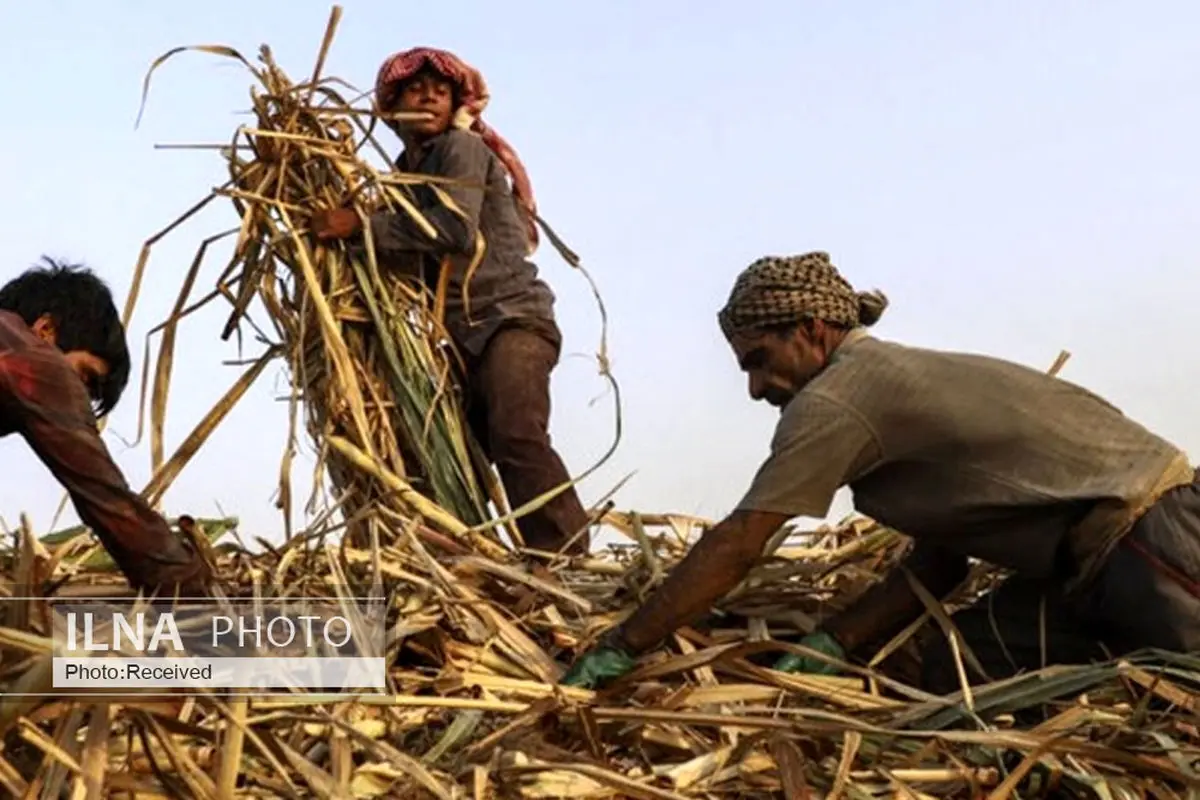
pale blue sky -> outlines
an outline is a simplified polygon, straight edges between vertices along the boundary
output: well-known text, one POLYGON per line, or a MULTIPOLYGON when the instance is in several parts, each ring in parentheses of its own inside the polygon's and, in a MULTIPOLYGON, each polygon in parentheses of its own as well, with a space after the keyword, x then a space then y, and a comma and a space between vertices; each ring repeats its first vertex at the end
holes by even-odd
MULTIPOLYGON (((1181 2, 775 2, 391 3, 350 0, 326 70, 366 89, 385 55, 420 43, 450 48, 483 70, 494 96, 486 118, 515 145, 529 168, 544 216, 584 258, 605 296, 611 319, 611 356, 625 396, 626 437, 609 467, 582 487, 591 502, 631 470, 638 473, 617 498, 622 507, 720 516, 736 501, 765 453, 776 412, 751 401, 714 320, 737 272, 757 256, 827 249, 852 283, 884 289, 893 301, 876 334, 918 344, 991 353, 1045 368, 1063 347, 1074 354, 1063 376, 1084 383, 1197 456, 1195 323, 1200 186, 1200 6, 1181 2)), ((248 104, 249 76, 233 62, 201 54, 182 55, 158 71, 141 129, 133 130, 143 75, 152 58, 175 45, 221 42, 252 56, 264 41, 296 80, 310 72, 330 7, 322 2, 175 3, 50 1, 7 11, 0 33, 0 69, 8 76, 0 161, 8 188, 0 207, 5 280, 45 252, 89 261, 124 298, 142 241, 223 180, 222 164, 213 152, 154 150, 155 143, 227 141, 248 104)), ((272 369, 166 496, 169 513, 237 514, 246 533, 274 537, 282 527, 271 503, 286 426, 281 365, 272 369)), ((544 246, 536 260, 555 291, 569 356, 555 374, 553 436, 572 469, 580 472, 605 451, 612 435, 612 409, 592 359, 600 323, 585 281, 544 246)), ((167 431, 171 450, 235 378, 236 344, 218 341, 224 309, 193 318, 181 335, 167 431)), ((223 202, 158 245, 130 335, 139 380, 145 331, 166 316, 199 240, 235 221, 232 206, 223 202)), ((24 509, 44 531, 62 493, 19 440, 5 441, 0 510, 11 524, 24 509)), ((108 433, 115 456, 139 489, 149 477, 148 437, 132 450, 108 433)), ((129 440, 135 435, 139 386, 133 385, 109 427, 129 440)), ((200 283, 209 287, 222 266, 223 250, 214 254, 200 283)), ((294 476, 305 487, 312 460, 301 460, 294 476)))

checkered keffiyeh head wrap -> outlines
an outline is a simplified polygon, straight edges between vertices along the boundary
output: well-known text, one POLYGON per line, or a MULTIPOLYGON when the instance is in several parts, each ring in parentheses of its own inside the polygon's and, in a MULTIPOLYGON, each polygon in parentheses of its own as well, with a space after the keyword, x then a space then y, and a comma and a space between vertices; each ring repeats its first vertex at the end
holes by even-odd
POLYGON ((523 164, 515 151, 507 141, 480 118, 490 99, 486 82, 480 72, 450 52, 429 47, 418 47, 394 54, 385 60, 378 71, 375 92, 377 107, 382 110, 391 109, 396 101, 400 85, 427 65, 456 85, 459 93, 460 106, 451 124, 478 134, 504 165, 512 180, 514 198, 525 216, 531 251, 535 249, 538 241, 536 221, 537 208, 530 180, 523 164))
POLYGON ((858 292, 842 277, 825 252, 811 252, 800 256, 760 258, 743 271, 736 281, 726 305, 718 314, 719 325, 728 340, 737 331, 801 322, 806 319, 818 319, 851 327, 859 325, 870 326, 878 320, 887 306, 887 297, 879 292, 858 292))

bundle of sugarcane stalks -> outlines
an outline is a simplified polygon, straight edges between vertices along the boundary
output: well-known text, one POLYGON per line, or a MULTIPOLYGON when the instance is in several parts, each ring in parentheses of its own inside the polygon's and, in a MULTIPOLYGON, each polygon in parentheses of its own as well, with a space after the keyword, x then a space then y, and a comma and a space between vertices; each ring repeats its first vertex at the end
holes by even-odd
MULTIPOLYGON (((776 537, 760 565, 702 621, 678 631, 626 678, 599 693, 557 685, 569 662, 646 599, 708 523, 691 517, 597 511, 600 523, 619 543, 573 559, 523 550, 504 497, 463 424, 454 389, 454 358, 439 330, 439 295, 390 278, 367 250, 316 244, 305 227, 310 213, 351 203, 364 212, 383 206, 415 215, 406 185, 424 179, 370 166, 361 149, 375 147, 371 109, 354 109, 320 72, 340 13, 336 8, 311 78, 293 84, 264 47, 258 68, 229 48, 198 48, 241 60, 254 76, 253 121, 220 150, 231 178, 205 201, 227 198, 240 216, 238 228, 205 241, 166 324, 152 382, 151 451, 154 473, 143 495, 157 501, 271 359, 286 358, 294 383, 291 419, 303 414, 332 484, 341 523, 328 513, 279 544, 243 542, 230 520, 203 520, 191 531, 216 565, 226 597, 387 597, 387 689, 355 695, 294 691, 273 695, 208 692, 55 696, 47 691, 51 655, 46 596, 120 594, 125 584, 85 529, 39 539, 24 525, 1 563, 0 602, 1 784, 13 797, 656 798, 715 797, 1198 797, 1200 662, 1154 652, 1104 664, 1052 668, 938 698, 914 689, 913 637, 954 634, 941 607, 837 677, 789 675, 768 668, 781 651, 888 571, 907 547, 905 538, 864 518, 798 538, 776 537), (225 336, 253 324, 267 349, 167 459, 162 433, 177 324, 200 305, 223 297, 232 308, 225 336), (191 298, 207 246, 225 235, 236 237, 233 258, 211 293, 191 298), (249 307, 262 305, 275 336, 252 322, 249 307)), ((280 505, 290 509, 290 449, 284 453, 280 505)), ((142 257, 126 311, 128 319, 152 242, 142 257)))

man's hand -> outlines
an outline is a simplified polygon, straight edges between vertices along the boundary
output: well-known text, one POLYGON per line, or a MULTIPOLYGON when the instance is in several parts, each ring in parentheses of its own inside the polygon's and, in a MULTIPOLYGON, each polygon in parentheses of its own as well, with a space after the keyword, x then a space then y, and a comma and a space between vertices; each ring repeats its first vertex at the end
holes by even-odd
POLYGON ((340 239, 346 239, 358 233, 361 228, 361 221, 356 211, 348 208, 342 208, 333 210, 316 212, 311 216, 310 228, 319 240, 340 239))
POLYGON ((758 512, 735 512, 703 534, 684 559, 672 569, 669 575, 644 604, 621 625, 624 640, 634 652, 643 652, 656 646, 680 626, 688 624, 709 610, 715 602, 739 584, 762 555, 763 549, 770 538, 787 520, 786 515, 758 512))
POLYGON ((179 548, 172 548, 172 559, 165 558, 162 550, 126 554, 127 567, 122 567, 133 588, 156 594, 161 601, 175 596, 197 598, 211 596, 211 588, 216 578, 212 565, 213 556, 211 546, 199 530, 194 519, 188 515, 181 515, 178 520, 179 534, 172 532, 173 544, 178 542, 179 548))
POLYGON ((627 650, 615 632, 578 658, 569 670, 560 681, 561 685, 590 689, 594 689, 631 672, 636 665, 636 660, 627 650))
MULTIPOLYGON (((774 668, 780 671, 795 673, 834 675, 838 673, 838 668, 816 658, 789 653, 778 660, 774 668)), ((829 633, 822 631, 816 631, 801 639, 800 645, 822 653, 838 660, 845 661, 846 653, 836 639, 829 633)))
POLYGON ((160 600, 166 600, 178 593, 179 597, 200 598, 211 596, 211 588, 215 578, 212 569, 200 554, 196 553, 192 561, 186 564, 157 567, 140 588, 157 595, 160 600))

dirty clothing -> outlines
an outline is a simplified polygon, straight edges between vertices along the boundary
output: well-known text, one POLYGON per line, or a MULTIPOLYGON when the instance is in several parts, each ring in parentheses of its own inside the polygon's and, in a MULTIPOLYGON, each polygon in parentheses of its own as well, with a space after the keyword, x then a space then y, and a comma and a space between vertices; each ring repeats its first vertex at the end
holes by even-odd
MULTIPOLYGON (((444 187, 466 216, 465 220, 446 208, 427 187, 415 188, 419 209, 439 231, 439 241, 430 240, 404 213, 376 215, 371 226, 382 267, 419 279, 427 288, 436 286, 442 257, 448 256, 451 270, 445 305, 445 326, 467 369, 463 381, 474 435, 496 467, 514 509, 569 479, 569 474, 550 442, 550 374, 560 358, 561 335, 554 318, 554 295, 525 256, 527 241, 519 214, 506 183, 504 167, 477 135, 453 128, 398 160, 400 170, 469 181, 482 188, 444 187), (472 275, 464 301, 463 288, 477 230, 487 244, 484 257, 472 275)), ((573 486, 541 509, 516 522, 528 546, 553 552, 588 524, 589 519, 573 486)), ((573 551, 586 552, 588 540, 585 534, 573 551)))
MULTIPOLYGON (((1055 582, 1013 579, 951 618, 988 676, 978 676, 968 667, 968 679, 971 683, 1002 679, 1051 664, 1089 663, 1148 647, 1177 652, 1200 653, 1200 471, 1192 484, 1169 491, 1145 514, 1105 561, 1097 578, 1079 591, 1065 597, 1055 582)), ((922 649, 922 682, 927 690, 941 694, 959 691, 960 683, 945 635, 931 631, 922 649)))
POLYGON ((1067 530, 1080 521, 1099 500, 1138 498, 1146 494, 1182 452, 1086 389, 1031 368, 991 357, 910 347, 877 339, 857 328, 834 352, 830 363, 784 408, 765 462, 738 508, 798 516, 825 517, 838 487, 850 485, 857 510, 920 541, 1041 579, 1062 577, 1061 553, 1067 530))
POLYGON ((83 523, 90 527, 136 589, 180 583, 187 589, 204 570, 203 562, 194 556, 189 545, 177 538, 160 515, 129 487, 101 439, 85 386, 58 349, 37 338, 20 316, 0 310, 0 437, 19 433, 68 492, 83 523))
POLYGON ((404 212, 378 212, 370 222, 377 256, 387 267, 421 279, 427 288, 436 287, 443 256, 450 256, 451 270, 446 298, 445 325, 456 345, 470 355, 479 356, 494 332, 507 321, 526 319, 554 322, 554 294, 526 256, 528 240, 521 215, 509 189, 505 167, 476 134, 453 128, 400 157, 396 166, 403 171, 464 181, 466 186, 439 184, 463 213, 463 218, 445 206, 427 185, 412 186, 417 206, 439 233, 433 240, 404 212), (484 255, 463 291, 478 231, 486 241, 484 255))
MULTIPOLYGON (((1178 448, 1127 417, 1104 400, 1069 382, 1011 362, 979 355, 916 348, 879 340, 856 328, 836 350, 829 364, 783 410, 767 457, 738 509, 823 518, 839 486, 850 486, 857 510, 914 538, 918 548, 936 548, 965 562, 970 556, 1014 571, 1018 577, 990 601, 1000 609, 1012 597, 1013 628, 1024 625, 1023 588, 1031 581, 1044 588, 1074 580, 1099 546, 1080 534, 1098 503, 1114 501, 1136 504, 1183 455, 1178 448)), ((1196 630, 1168 620, 1161 632, 1148 625, 1132 625, 1111 608, 1120 598, 1139 612, 1167 620, 1183 599, 1154 581, 1130 549, 1140 542, 1197 581, 1199 519, 1182 510, 1183 499, 1198 490, 1193 486, 1170 491, 1102 565, 1084 602, 1107 635, 1129 636, 1129 646, 1159 642, 1197 647, 1196 630)))
MULTIPOLYGON (((558 330, 554 325, 508 325, 495 334, 480 357, 470 360, 467 378, 467 415, 474 434, 490 461, 496 465, 513 510, 570 480, 569 472, 553 448, 548 430, 551 408, 549 377, 559 358, 558 330)), ((526 546, 553 552, 589 525, 590 518, 573 487, 561 493, 543 507, 516 520, 526 546)), ((586 531, 568 551, 576 553, 586 552, 590 543, 586 531)))

